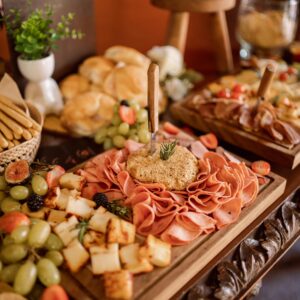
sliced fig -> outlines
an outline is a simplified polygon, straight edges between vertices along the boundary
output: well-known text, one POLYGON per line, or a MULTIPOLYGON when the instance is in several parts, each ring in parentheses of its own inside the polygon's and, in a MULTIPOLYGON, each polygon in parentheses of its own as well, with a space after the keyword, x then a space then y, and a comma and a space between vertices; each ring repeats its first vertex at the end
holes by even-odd
POLYGON ((20 161, 12 162, 6 167, 4 176, 6 181, 11 184, 17 184, 21 183, 30 177, 30 168, 28 162, 25 160, 18 160, 20 161))

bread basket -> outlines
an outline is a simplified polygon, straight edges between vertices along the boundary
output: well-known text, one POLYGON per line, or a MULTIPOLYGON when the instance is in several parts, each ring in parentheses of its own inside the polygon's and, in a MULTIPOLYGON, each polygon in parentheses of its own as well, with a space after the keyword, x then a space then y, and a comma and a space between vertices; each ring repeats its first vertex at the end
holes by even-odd
MULTIPOLYGON (((0 173, 3 172, 6 165, 13 161, 24 159, 31 163, 33 162, 37 153, 40 144, 41 138, 41 131, 38 135, 8 150, 0 152, 0 173)), ((31 117, 39 124, 42 125, 43 121, 43 117, 39 111, 34 105, 29 102, 23 101, 22 105, 17 105, 22 109, 29 112, 31 117)))

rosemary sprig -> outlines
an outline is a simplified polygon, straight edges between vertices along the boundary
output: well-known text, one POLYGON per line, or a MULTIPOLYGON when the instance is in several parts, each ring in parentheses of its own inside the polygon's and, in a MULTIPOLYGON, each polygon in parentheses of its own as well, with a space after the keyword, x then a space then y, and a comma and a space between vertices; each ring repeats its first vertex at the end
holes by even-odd
POLYGON ((176 145, 177 145, 177 141, 175 139, 175 141, 168 143, 162 143, 160 147, 160 158, 163 160, 167 160, 174 154, 176 145))
POLYGON ((102 200, 101 202, 101 206, 102 206, 110 212, 122 218, 127 220, 131 220, 132 214, 131 208, 124 206, 120 204, 120 200, 106 201, 102 200))
POLYGON ((79 229, 78 236, 78 240, 81 242, 79 243, 83 243, 83 239, 86 232, 88 228, 89 222, 86 220, 84 220, 80 222, 76 225, 77 230, 78 229, 79 229))

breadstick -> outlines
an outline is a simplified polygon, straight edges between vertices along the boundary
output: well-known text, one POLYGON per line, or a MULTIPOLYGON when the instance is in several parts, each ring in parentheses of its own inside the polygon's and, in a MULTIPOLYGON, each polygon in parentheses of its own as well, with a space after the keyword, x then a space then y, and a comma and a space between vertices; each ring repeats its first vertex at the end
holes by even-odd
POLYGON ((15 139, 12 141, 16 147, 18 145, 21 143, 17 140, 15 139))
POLYGON ((23 126, 27 128, 29 128, 33 126, 32 122, 30 117, 26 117, 22 115, 13 109, 6 106, 1 103, 0 104, 0 110, 1 110, 5 113, 10 117, 15 120, 23 126))
POLYGON ((3 148, 7 148, 9 144, 7 140, 6 140, 2 134, 1 132, 0 135, 0 147, 3 148))
MULTIPOLYGON (((28 118, 29 116, 21 109, 8 98, 0 95, 0 101, 3 105, 4 104, 10 108, 16 111, 23 116, 28 118)), ((31 120, 33 124, 33 128, 37 130, 41 131, 41 125, 37 123, 34 119, 30 117, 31 120)))
POLYGON ((30 140, 32 137, 31 133, 26 129, 24 129, 22 135, 25 140, 30 140))
POLYGON ((39 133, 40 132, 32 128, 30 128, 28 129, 30 133, 31 133, 33 137, 36 137, 39 133))
POLYGON ((21 134, 23 133, 23 130, 21 126, 19 125, 14 121, 8 117, 0 111, 0 120, 4 121, 2 122, 4 123, 15 132, 21 134))
POLYGON ((20 140, 21 139, 22 135, 15 132, 13 132, 14 139, 20 140))
POLYGON ((4 124, 2 124, 4 123, 0 121, 0 132, 2 132, 5 137, 9 140, 12 140, 13 138, 13 134, 11 130, 4 124))
POLYGON ((14 147, 15 146, 13 142, 12 141, 8 141, 8 149, 10 149, 14 147))

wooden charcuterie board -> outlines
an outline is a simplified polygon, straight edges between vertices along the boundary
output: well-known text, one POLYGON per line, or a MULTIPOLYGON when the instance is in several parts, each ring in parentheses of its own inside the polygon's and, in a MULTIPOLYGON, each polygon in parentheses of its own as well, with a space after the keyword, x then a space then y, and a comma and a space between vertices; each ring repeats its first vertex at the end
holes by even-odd
MULTIPOLYGON (((200 237, 188 245, 175 247, 172 248, 172 262, 170 266, 165 268, 155 268, 153 272, 134 276, 134 299, 149 300, 157 299, 160 300, 168 299, 174 295, 184 285, 203 269, 207 264, 212 262, 223 249, 230 243, 262 213, 283 194, 285 188, 286 182, 284 178, 273 173, 268 174, 268 183, 261 187, 256 201, 250 206, 243 210, 238 221, 223 229, 212 234, 200 237)), ((78 300, 105 299, 102 277, 94 276, 88 266, 87 266, 77 273, 73 274, 66 271, 63 272, 62 284, 71 297, 78 300)))
POLYGON ((205 132, 214 132, 218 137, 227 142, 236 146, 254 153, 268 160, 293 169, 300 164, 300 144, 292 147, 288 147, 284 145, 277 144, 270 139, 259 136, 241 129, 232 125, 219 120, 214 119, 204 118, 194 111, 185 107, 182 102, 177 102, 171 105, 171 113, 175 119, 182 121, 192 127, 205 132))

